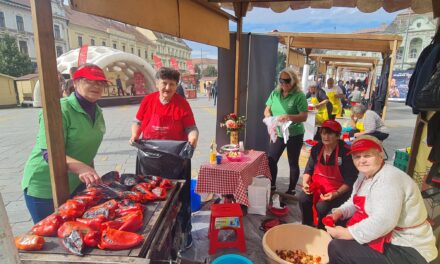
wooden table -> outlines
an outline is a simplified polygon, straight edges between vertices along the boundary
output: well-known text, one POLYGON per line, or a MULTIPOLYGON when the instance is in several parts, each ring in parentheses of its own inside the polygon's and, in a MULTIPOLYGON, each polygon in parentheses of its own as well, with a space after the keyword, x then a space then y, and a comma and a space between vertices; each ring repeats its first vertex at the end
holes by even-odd
POLYGON ((242 161, 238 162, 230 162, 223 154, 222 164, 217 165, 203 164, 200 168, 195 192, 202 193, 233 194, 237 202, 244 205, 249 206, 249 202, 247 196, 247 188, 252 182, 253 177, 261 175, 271 178, 267 156, 265 152, 251 150, 244 152, 242 161))

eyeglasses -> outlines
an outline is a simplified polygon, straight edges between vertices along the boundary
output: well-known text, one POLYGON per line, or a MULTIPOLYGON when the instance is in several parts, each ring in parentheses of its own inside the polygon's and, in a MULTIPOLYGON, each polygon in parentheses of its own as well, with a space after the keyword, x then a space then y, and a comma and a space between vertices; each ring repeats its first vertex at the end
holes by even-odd
POLYGON ((289 78, 287 79, 279 78, 279 83, 282 84, 290 84, 291 83, 291 79, 289 78))

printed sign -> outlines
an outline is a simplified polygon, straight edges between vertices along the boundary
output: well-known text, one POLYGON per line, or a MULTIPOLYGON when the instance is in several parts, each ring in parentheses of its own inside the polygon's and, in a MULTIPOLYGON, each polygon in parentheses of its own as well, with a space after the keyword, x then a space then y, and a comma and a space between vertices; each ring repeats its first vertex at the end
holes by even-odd
POLYGON ((389 95, 388 99, 391 101, 405 101, 408 93, 408 84, 413 72, 412 70, 408 70, 406 71, 394 71, 393 73, 393 77, 389 86, 389 95))
POLYGON ((155 55, 153 55, 153 60, 155 64, 155 69, 158 70, 163 66, 162 62, 159 56, 155 55))
POLYGON ((134 72, 133 76, 134 82, 134 86, 136 94, 137 95, 147 94, 146 93, 145 80, 144 75, 140 72, 134 72))
POLYGON ((78 57, 78 67, 79 67, 87 62, 88 45, 86 44, 84 45, 80 48, 80 49, 78 57))

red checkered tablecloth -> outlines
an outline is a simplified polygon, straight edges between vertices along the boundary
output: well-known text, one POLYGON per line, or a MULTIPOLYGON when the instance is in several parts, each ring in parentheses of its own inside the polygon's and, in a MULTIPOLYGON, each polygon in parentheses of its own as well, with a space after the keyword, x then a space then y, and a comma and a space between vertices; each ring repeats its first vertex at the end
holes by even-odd
POLYGON ((244 205, 249 206, 249 202, 247 196, 247 188, 252 182, 252 178, 259 175, 263 175, 271 179, 267 156, 264 152, 251 150, 244 153, 242 161, 238 162, 231 162, 224 156, 220 165, 203 164, 200 168, 195 192, 202 193, 233 194, 237 202, 244 205))

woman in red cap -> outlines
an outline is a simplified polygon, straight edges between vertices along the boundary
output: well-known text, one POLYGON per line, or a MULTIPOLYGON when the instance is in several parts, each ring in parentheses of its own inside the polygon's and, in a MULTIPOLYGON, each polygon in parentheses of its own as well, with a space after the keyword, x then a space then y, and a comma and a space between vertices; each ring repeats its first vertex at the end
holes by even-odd
POLYGON ((321 219, 326 216, 332 208, 338 207, 350 197, 351 189, 357 177, 358 172, 354 166, 352 159, 347 155, 349 148, 344 141, 340 140, 340 134, 342 129, 340 124, 333 120, 325 120, 320 129, 321 142, 312 147, 311 154, 304 172, 303 179, 303 190, 299 195, 300 208, 302 212, 302 223, 306 225, 312 226, 317 223, 318 228, 325 229, 321 219), (318 219, 313 215, 317 214, 318 219))
POLYGON ((340 226, 333 227, 326 226, 328 233, 334 238, 328 248, 330 263, 342 264, 347 263, 404 264, 427 263, 435 259, 438 253, 435 244, 435 240, 431 226, 427 220, 427 213, 420 190, 414 180, 402 171, 384 162, 384 152, 380 141, 372 136, 361 136, 353 142, 351 152, 354 163, 359 172, 359 176, 354 185, 352 195, 348 201, 338 208, 333 210, 332 214, 328 216, 335 222, 341 219, 348 220, 347 228, 340 226))
MULTIPOLYGON (((75 73, 73 77, 75 90, 69 97, 62 98, 60 102, 61 108, 62 120, 68 177, 70 192, 72 195, 82 189, 87 185, 100 182, 100 178, 93 166, 93 160, 102 141, 105 130, 105 124, 101 109, 96 103, 101 97, 103 90, 107 85, 107 80, 101 68, 92 64, 86 64, 79 68, 75 73)), ((42 110, 39 114, 39 132, 37 136, 37 141, 26 163, 22 182, 22 186, 26 203, 34 223, 38 222, 54 212, 48 162, 48 156, 44 122, 42 110)))

